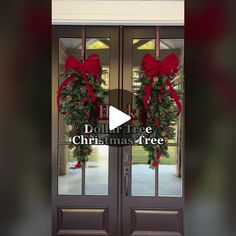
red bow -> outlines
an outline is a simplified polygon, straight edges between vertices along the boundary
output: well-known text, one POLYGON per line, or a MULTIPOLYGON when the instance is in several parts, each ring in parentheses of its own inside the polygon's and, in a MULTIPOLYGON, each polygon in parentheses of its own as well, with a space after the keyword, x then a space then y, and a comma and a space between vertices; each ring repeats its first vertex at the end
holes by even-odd
POLYGON ((157 76, 158 73, 163 76, 173 76, 178 72, 178 68, 179 64, 178 59, 175 54, 171 53, 173 54, 168 55, 162 62, 157 60, 149 54, 145 54, 141 65, 143 69, 146 76, 147 77, 152 77, 150 78, 157 76))
MULTIPOLYGON (((143 112, 142 119, 144 118, 143 116, 145 115, 148 102, 152 89, 153 81, 153 77, 155 77, 159 74, 162 76, 174 76, 178 71, 178 66, 179 64, 178 59, 175 54, 171 54, 166 57, 162 62, 157 60, 149 54, 145 54, 145 55, 142 61, 141 65, 143 69, 145 76, 150 78, 150 80, 149 84, 145 87, 144 92, 145 95, 144 100, 144 107, 143 112)), ((182 106, 175 91, 170 82, 168 78, 165 82, 165 84, 169 86, 169 91, 174 100, 175 101, 179 111, 178 114, 182 111, 182 106)))
POLYGON ((63 89, 70 81, 74 79, 75 76, 80 72, 82 76, 84 81, 85 81, 85 85, 87 89, 92 102, 93 103, 94 103, 96 99, 94 93, 94 92, 90 85, 88 78, 86 74, 87 73, 94 77, 99 77, 101 74, 101 66, 100 61, 97 55, 95 54, 91 54, 84 62, 80 62, 73 56, 69 56, 66 61, 65 64, 65 73, 69 70, 74 69, 76 72, 70 75, 67 79, 63 81, 59 88, 57 96, 57 103, 58 111, 60 111, 60 96, 63 89))

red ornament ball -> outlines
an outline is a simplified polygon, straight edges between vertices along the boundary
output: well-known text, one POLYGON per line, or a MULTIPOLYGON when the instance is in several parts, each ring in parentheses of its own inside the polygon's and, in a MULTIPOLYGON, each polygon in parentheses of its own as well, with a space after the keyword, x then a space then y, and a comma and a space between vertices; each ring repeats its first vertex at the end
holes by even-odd
POLYGON ((158 161, 154 161, 152 164, 152 167, 156 168, 158 165, 158 161))
POLYGON ((158 77, 153 77, 153 82, 156 82, 160 79, 158 77))
POLYGON ((165 93, 165 89, 163 87, 159 87, 161 88, 159 89, 161 94, 164 94, 165 93))
POLYGON ((85 98, 84 96, 83 101, 85 104, 88 100, 88 98, 86 97, 85 98))

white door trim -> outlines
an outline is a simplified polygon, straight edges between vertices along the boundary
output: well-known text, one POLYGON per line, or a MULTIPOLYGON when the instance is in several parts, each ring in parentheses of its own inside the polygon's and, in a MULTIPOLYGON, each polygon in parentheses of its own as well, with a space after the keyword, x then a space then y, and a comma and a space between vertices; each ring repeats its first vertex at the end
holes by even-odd
POLYGON ((124 1, 95 1, 87 0, 89 1, 75 0, 52 0, 52 24, 55 25, 145 25, 163 25, 180 26, 184 25, 184 1, 178 0, 142 1, 130 1, 132 0, 124 1))

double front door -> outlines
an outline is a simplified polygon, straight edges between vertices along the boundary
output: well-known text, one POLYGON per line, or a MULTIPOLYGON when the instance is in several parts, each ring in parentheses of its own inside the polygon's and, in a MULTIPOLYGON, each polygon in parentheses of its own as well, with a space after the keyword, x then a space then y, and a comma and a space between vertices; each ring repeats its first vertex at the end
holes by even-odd
MULTIPOLYGON (((52 95, 52 143, 53 151, 52 156, 53 170, 52 174, 53 194, 53 235, 98 235, 121 236, 139 235, 178 236, 183 235, 183 155, 183 113, 180 117, 180 121, 176 127, 176 135, 175 140, 169 140, 168 145, 169 158, 162 157, 159 166, 155 169, 149 168, 148 157, 142 146, 92 146, 93 151, 83 167, 75 169, 71 168, 77 163, 73 155, 73 151, 68 148, 70 141, 64 133, 71 129, 63 123, 63 115, 58 114, 56 107, 56 92, 61 83, 60 74, 64 74, 64 63, 69 54, 80 58, 81 50, 85 49, 86 57, 94 52, 99 56, 103 71, 102 77, 106 83, 103 88, 108 91, 115 89, 127 90, 135 94, 141 85, 136 80, 140 75, 140 65, 143 57, 147 52, 155 57, 157 47, 159 47, 161 59, 174 52, 179 58, 180 66, 179 79, 183 78, 183 27, 157 27, 87 26, 53 26, 53 46, 52 95)), ((106 102, 118 108, 122 108, 121 104, 133 102, 132 95, 129 102, 120 92, 119 96, 106 96, 106 102)), ((179 83, 175 88, 183 92, 183 84, 179 83)))

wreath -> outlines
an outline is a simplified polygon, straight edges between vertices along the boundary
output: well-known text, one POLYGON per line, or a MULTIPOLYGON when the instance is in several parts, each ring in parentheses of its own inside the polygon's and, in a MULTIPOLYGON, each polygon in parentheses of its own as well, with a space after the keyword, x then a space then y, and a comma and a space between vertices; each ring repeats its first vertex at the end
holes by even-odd
POLYGON ((145 136, 151 137, 161 137, 165 140, 163 145, 143 145, 144 149, 148 152, 149 163, 151 168, 157 168, 161 155, 168 157, 168 148, 167 144, 169 139, 174 139, 175 135, 175 126, 178 120, 178 116, 182 109, 180 101, 181 94, 173 88, 172 84, 177 85, 176 81, 174 79, 179 70, 179 65, 178 58, 173 54, 168 55, 163 61, 157 60, 149 54, 146 54, 143 59, 141 64, 142 74, 138 80, 141 84, 141 88, 137 91, 136 105, 142 126, 148 126, 152 127, 153 132, 145 136))
MULTIPOLYGON (((60 113, 64 115, 64 124, 71 126, 70 130, 65 133, 70 138, 76 135, 80 135, 84 134, 84 125, 86 124, 97 125, 97 120, 98 104, 102 104, 104 100, 105 93, 101 85, 105 82, 101 78, 102 71, 100 62, 99 58, 96 54, 92 54, 83 62, 78 60, 73 56, 68 57, 65 63, 65 73, 61 77, 63 80, 58 90, 57 97, 57 106, 60 113)), ((77 164, 73 168, 80 168, 81 164, 85 162, 92 151, 91 145, 74 145, 72 142, 69 146, 69 149, 73 149, 73 154, 77 159, 77 164)))

